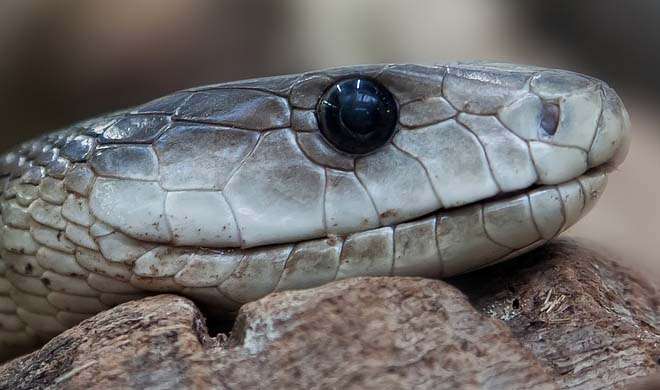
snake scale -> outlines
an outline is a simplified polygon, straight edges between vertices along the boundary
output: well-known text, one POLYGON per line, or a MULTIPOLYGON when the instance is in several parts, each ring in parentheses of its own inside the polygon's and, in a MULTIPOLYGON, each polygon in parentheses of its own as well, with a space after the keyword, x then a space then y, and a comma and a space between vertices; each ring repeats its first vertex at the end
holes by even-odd
POLYGON ((182 294, 211 309, 226 313, 274 291, 306 288, 349 277, 371 275, 452 276, 515 257, 556 237, 589 211, 604 190, 607 174, 625 158, 629 141, 629 118, 618 96, 606 83, 577 73, 526 66, 480 62, 433 65, 378 65, 356 66, 212 85, 181 91, 134 108, 94 118, 24 143, 0 157, 0 357, 7 358, 31 349, 94 314, 121 303, 161 291, 182 294))

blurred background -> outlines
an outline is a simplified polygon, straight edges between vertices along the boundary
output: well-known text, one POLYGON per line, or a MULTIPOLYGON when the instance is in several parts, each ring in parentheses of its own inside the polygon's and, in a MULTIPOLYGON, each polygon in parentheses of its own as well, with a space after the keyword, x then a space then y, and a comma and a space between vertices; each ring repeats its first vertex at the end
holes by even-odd
POLYGON ((600 245, 624 262, 660 277, 660 131, 660 28, 660 2, 653 0, 622 3, 616 0, 551 1, 507 0, 398 0, 300 0, 278 1, 242 0, 98 0, 1 0, 0 13, 0 151, 33 136, 97 114, 141 103, 172 91, 202 84, 294 72, 347 64, 393 62, 416 62, 429 63, 458 60, 485 59, 563 68, 593 75, 609 82, 620 93, 632 117, 634 140, 626 163, 610 178, 610 185, 598 207, 569 233, 600 245))

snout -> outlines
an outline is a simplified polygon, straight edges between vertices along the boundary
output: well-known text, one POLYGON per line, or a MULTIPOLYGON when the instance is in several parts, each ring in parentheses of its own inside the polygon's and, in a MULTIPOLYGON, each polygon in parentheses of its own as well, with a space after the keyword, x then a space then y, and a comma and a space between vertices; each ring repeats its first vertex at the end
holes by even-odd
POLYGON ((605 84, 603 84, 602 111, 600 116, 596 133, 589 152, 588 160, 590 168, 605 164, 614 168, 619 166, 625 159, 629 149, 631 137, 629 115, 622 102, 614 90, 605 84))

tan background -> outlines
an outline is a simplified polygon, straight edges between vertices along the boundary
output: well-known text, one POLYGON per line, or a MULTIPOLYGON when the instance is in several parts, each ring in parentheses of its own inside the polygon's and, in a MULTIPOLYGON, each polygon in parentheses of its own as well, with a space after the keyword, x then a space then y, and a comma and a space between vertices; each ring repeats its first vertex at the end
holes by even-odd
POLYGON ((660 276, 660 221, 660 129, 659 93, 660 41, 657 23, 660 17, 660 2, 651 0, 626 3, 625 7, 615 0, 533 2, 509 0, 416 1, 362 0, 222 1, 200 0, 39 1, 7 0, 0 3, 0 149, 6 149, 17 142, 92 115, 133 105, 181 88, 233 79, 294 72, 344 64, 390 62, 438 62, 462 59, 487 59, 565 68, 604 78, 620 93, 631 114, 634 131, 631 153, 626 163, 611 177, 609 188, 599 206, 570 233, 587 238, 629 263, 660 276))

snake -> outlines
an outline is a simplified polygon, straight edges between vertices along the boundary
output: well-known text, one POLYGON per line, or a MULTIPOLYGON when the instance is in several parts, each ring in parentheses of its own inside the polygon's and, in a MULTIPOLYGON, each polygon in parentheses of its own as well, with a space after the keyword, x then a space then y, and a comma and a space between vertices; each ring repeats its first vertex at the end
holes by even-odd
POLYGON ((590 211, 605 189, 607 177, 625 159, 630 141, 628 113, 615 91, 601 80, 569 71, 493 62, 458 62, 432 65, 400 64, 347 66, 298 74, 237 81, 182 90, 138 106, 86 120, 19 145, 0 156, 0 357, 6 359, 31 350, 84 320, 115 305, 162 292, 184 295, 214 313, 234 313, 243 305, 274 292, 310 288, 345 278, 367 276, 408 276, 442 278, 477 270, 533 250, 559 235, 590 211))

